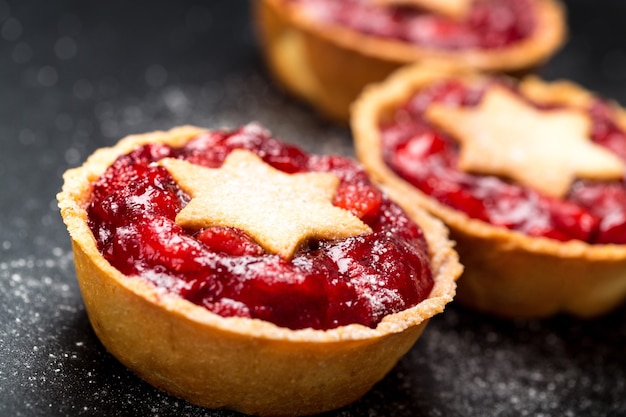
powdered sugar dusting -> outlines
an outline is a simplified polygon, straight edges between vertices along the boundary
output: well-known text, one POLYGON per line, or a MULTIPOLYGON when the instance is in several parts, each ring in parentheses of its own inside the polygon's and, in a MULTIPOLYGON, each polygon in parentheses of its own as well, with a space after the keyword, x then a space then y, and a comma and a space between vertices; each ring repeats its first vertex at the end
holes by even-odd
POLYGON ((271 128, 273 134, 285 141, 295 143, 310 151, 315 150, 319 153, 332 153, 346 155, 353 155, 349 134, 345 127, 319 123, 319 119, 313 118, 310 110, 295 103, 287 97, 277 95, 267 80, 255 72, 228 75, 223 83, 208 82, 200 86, 195 85, 173 84, 149 90, 145 97, 127 97, 100 101, 96 112, 98 126, 101 133, 111 141, 115 141, 131 132, 146 132, 156 128, 167 129, 179 125, 192 124, 213 129, 222 128, 233 128, 256 121, 271 128), (162 126, 158 125, 159 121, 166 121, 162 126))
MULTIPOLYGON (((24 401, 25 411, 37 400, 37 392, 43 384, 55 383, 64 377, 65 367, 78 357, 80 348, 85 345, 78 337, 70 350, 65 343, 62 348, 60 342, 66 332, 74 332, 71 318, 79 317, 84 314, 82 303, 77 302, 79 296, 75 282, 61 278, 64 275, 73 276, 72 253, 60 247, 53 247, 48 258, 37 258, 33 257, 6 259, 0 262, 0 300, 4 308, 4 325, 0 327, 0 342, 5 359, 0 364, 0 395, 8 399, 6 389, 10 386, 6 382, 19 373, 22 385, 20 392, 33 392, 30 398, 12 398, 11 401, 24 401)), ((12 245, 5 242, 2 247, 9 249, 12 245)))

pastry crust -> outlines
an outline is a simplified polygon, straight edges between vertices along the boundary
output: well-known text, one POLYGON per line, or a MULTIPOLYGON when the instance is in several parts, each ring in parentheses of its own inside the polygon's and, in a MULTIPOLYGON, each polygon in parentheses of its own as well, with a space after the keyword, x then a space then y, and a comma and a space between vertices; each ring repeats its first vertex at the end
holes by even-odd
MULTIPOLYGON (((383 160, 379 128, 380 121, 386 119, 397 106, 409 99, 414 93, 427 84, 440 79, 459 77, 469 81, 482 76, 472 71, 438 65, 428 67, 412 66, 399 70, 381 84, 368 87, 353 107, 352 127, 358 159, 364 164, 372 179, 380 184, 403 208, 419 206, 443 220, 450 230, 465 269, 459 283, 457 298, 459 302, 475 309, 506 317, 543 317, 565 312, 584 317, 597 316, 614 308, 626 298, 626 245, 594 245, 575 240, 562 242, 546 238, 530 237, 524 234, 477 220, 440 203, 417 189, 394 173, 383 160)), ((535 99, 547 103, 556 101, 582 107, 588 105, 593 96, 571 82, 557 82, 549 84, 532 77, 521 81, 520 88, 535 99)), ((624 111, 615 106, 617 121, 623 127, 625 122, 624 111)))
POLYGON ((337 25, 322 25, 300 12, 297 7, 286 4, 286 0, 258 0, 253 5, 262 49, 269 68, 278 82, 289 92, 312 104, 319 111, 332 119, 342 122, 348 122, 350 104, 367 84, 382 80, 394 70, 409 63, 443 62, 480 70, 513 73, 522 73, 542 64, 561 46, 566 37, 565 11, 559 0, 536 0, 538 23, 533 35, 506 48, 478 50, 438 50, 368 35, 337 25))
POLYGON ((125 365, 154 386, 196 404, 211 408, 225 408, 257 415, 294 415, 313 414, 340 407, 358 399, 388 372, 419 337, 430 317, 442 311, 455 294, 455 281, 462 270, 443 224, 419 209, 411 209, 409 213, 424 230, 431 252, 435 285, 429 297, 413 308, 388 316, 374 329, 359 325, 350 325, 324 331, 311 329, 291 330, 261 320, 242 318, 224 318, 162 289, 156 288, 143 279, 124 275, 108 263, 97 249, 95 240, 87 224, 86 204, 90 196, 91 185, 117 157, 143 144, 157 142, 180 146, 206 130, 190 126, 128 137, 113 147, 98 150, 80 167, 65 172, 63 189, 58 196, 60 210, 72 240, 77 277, 90 321, 97 335, 107 349, 125 365))

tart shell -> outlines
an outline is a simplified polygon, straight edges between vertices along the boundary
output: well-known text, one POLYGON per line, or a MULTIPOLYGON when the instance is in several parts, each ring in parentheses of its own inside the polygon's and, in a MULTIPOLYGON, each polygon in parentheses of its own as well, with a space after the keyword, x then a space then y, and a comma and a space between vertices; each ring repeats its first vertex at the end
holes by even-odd
POLYGON ((97 249, 95 240, 87 224, 86 204, 90 195, 91 185, 116 158, 143 144, 157 142, 180 146, 206 130, 189 126, 171 130, 127 137, 114 147, 97 150, 83 166, 65 172, 63 190, 58 195, 59 206, 71 238, 77 277, 89 319, 96 334, 108 351, 126 366, 155 387, 196 404, 211 408, 225 408, 255 415, 294 415, 313 414, 340 407, 356 400, 387 374, 403 354, 411 348, 432 316, 443 311, 445 305, 452 300, 461 267, 443 224, 417 208, 409 213, 425 232, 432 254, 432 263, 435 285, 429 297, 413 308, 388 316, 374 329, 360 325, 348 325, 329 330, 289 330, 261 320, 242 318, 224 318, 153 285, 138 277, 124 275, 108 263, 97 249))
MULTIPOLYGON (((484 76, 468 70, 439 65, 428 66, 409 66, 399 70, 382 83, 368 87, 354 105, 351 123, 357 156, 371 176, 403 208, 420 206, 444 221, 449 228, 465 270, 459 282, 456 301, 472 308, 504 317, 546 317, 562 312, 584 317, 598 316, 618 306, 626 297, 626 245, 598 244, 594 245, 575 240, 562 242, 546 238, 530 237, 522 233, 499 227, 474 219, 441 203, 425 194, 397 175, 383 160, 379 123, 389 117, 396 107, 405 102, 419 89, 436 80, 459 77, 467 80, 484 76)), ((573 83, 566 81, 546 83, 535 77, 527 77, 518 84, 522 92, 540 102, 562 103, 582 107, 590 102, 592 95, 573 83)), ((626 127, 624 111, 614 104, 618 124, 626 127)))
POLYGON ((367 84, 380 81, 401 66, 412 63, 442 62, 479 70, 504 72, 513 74, 526 72, 542 64, 562 45, 566 37, 565 10, 558 0, 535 0, 537 11, 537 27, 532 36, 511 46, 500 49, 452 51, 439 50, 412 45, 400 41, 378 38, 336 25, 322 25, 299 12, 296 7, 287 5, 285 0, 260 0, 253 2, 254 18, 257 24, 261 47, 270 71, 278 83, 289 92, 309 103, 321 113, 335 121, 348 122, 350 105, 367 84))

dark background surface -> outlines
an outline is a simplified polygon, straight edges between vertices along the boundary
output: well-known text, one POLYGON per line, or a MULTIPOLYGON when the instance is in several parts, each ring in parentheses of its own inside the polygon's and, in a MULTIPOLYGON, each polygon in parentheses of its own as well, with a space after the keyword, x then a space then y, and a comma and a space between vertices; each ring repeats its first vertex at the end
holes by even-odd
MULTIPOLYGON (((283 95, 269 80, 258 55, 246 1, 120 1, 90 2, 75 0, 0 1, 0 416, 233 416, 237 413, 201 409, 155 390, 128 371, 106 352, 90 328, 75 279, 69 237, 57 211, 55 195, 61 187, 61 174, 69 167, 78 166, 95 148, 113 144, 124 135, 190 123, 213 128, 239 125, 252 120, 260 121, 280 137, 312 151, 353 155, 349 130, 324 122, 306 107, 283 95)), ((453 304, 441 315, 432 320, 423 337, 390 374, 359 401, 328 416, 626 416, 626 307, 593 321, 560 316, 546 320, 501 320, 471 312, 453 304)), ((540 72, 546 79, 567 78, 626 104, 626 3, 619 0, 572 0, 568 2, 571 36, 565 48, 540 72)))

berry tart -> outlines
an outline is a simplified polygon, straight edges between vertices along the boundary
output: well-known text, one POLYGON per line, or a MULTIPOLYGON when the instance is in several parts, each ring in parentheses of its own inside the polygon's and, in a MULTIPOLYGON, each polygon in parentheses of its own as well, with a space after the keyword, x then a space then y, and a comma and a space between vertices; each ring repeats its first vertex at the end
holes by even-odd
POLYGON ((626 154, 626 113, 617 104, 599 97, 568 81, 545 82, 533 76, 518 80, 438 65, 405 67, 381 83, 367 88, 355 104, 352 122, 357 156, 372 176, 402 207, 421 206, 448 224, 465 270, 459 284, 457 301, 479 310, 507 317, 543 317, 563 312, 585 317, 599 315, 619 305, 626 297, 626 183, 623 176, 626 154))
POLYGON ((127 137, 111 148, 98 149, 81 167, 67 171, 58 201, 71 237, 78 279, 91 324, 105 347, 119 360, 151 384, 174 395, 208 408, 225 408, 258 415, 297 415, 323 412, 353 402, 380 380, 419 337, 429 318, 438 313, 452 300, 461 267, 443 223, 419 209, 402 210, 378 189, 358 164, 346 157, 309 155, 295 146, 281 142, 256 123, 233 130, 210 131, 191 126, 127 137))
POLYGON ((349 119, 349 106, 366 84, 383 80, 393 70, 410 63, 440 61, 474 69, 515 74, 526 72, 542 64, 562 45, 566 36, 565 10, 559 0, 264 0, 253 2, 261 45, 269 67, 278 82, 291 92, 309 102, 324 114, 342 122, 349 119))

